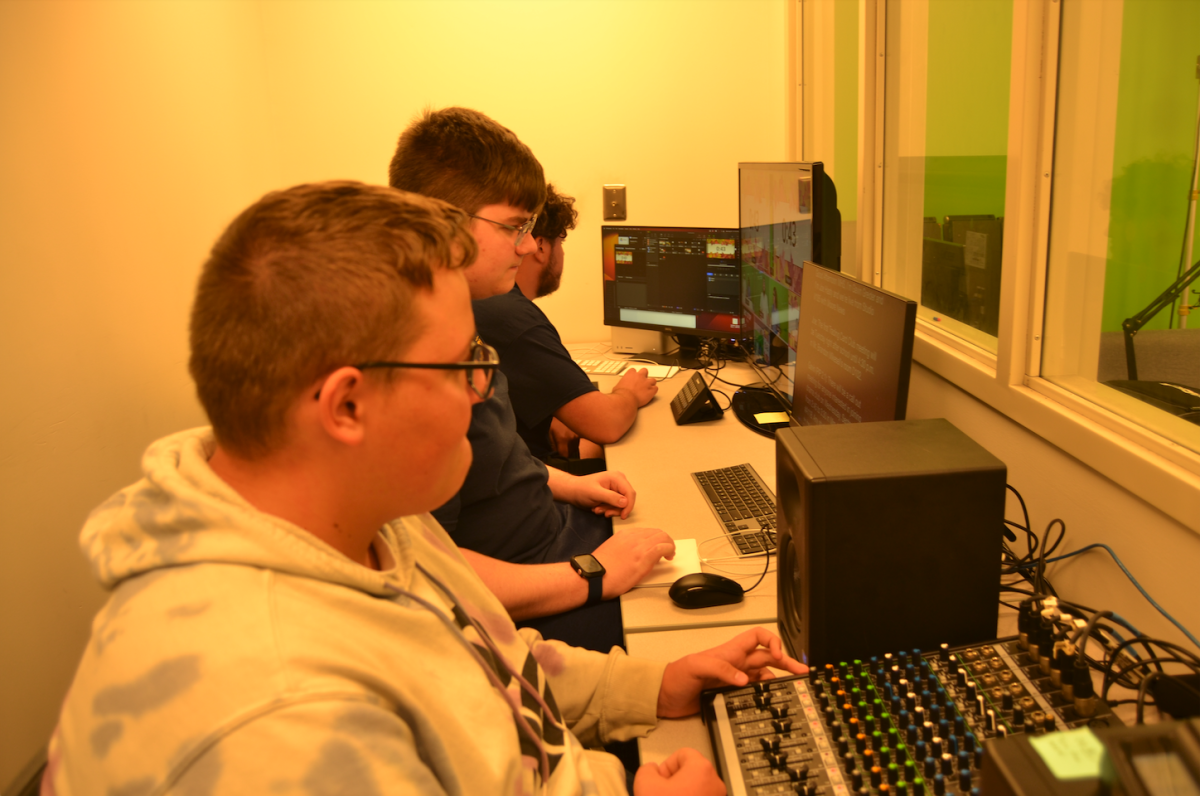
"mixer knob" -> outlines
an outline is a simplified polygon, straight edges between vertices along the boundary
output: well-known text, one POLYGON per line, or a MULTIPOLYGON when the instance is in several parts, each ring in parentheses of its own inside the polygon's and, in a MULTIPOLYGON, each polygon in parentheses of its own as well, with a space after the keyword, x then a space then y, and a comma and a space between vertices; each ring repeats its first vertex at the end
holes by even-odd
POLYGON ((888 765, 887 770, 887 780, 890 785, 896 785, 899 780, 899 767, 893 763, 888 765))
POLYGON ((1006 690, 1003 694, 1002 699, 1002 708, 1005 710, 1012 710, 1014 706, 1012 693, 1006 690))
POLYGON ((906 740, 908 744, 915 745, 919 740, 919 728, 914 724, 909 724, 906 729, 906 740))
POLYGON ((808 776, 810 770, 808 766, 802 766, 798 768, 789 767, 788 770, 789 778, 794 782, 804 782, 808 776))
POLYGON ((941 757, 944 750, 943 747, 943 740, 939 737, 935 736, 930 743, 931 753, 936 757, 941 757))
POLYGON ((857 753, 862 754, 866 749, 866 734, 860 733, 855 736, 855 746, 857 753))
POLYGON ((933 788, 935 796, 945 796, 946 790, 944 777, 940 772, 933 777, 933 788))
POLYGON ((972 733, 968 732, 965 737, 965 746, 967 752, 974 752, 976 745, 976 736, 972 733))
POLYGON ((1020 705, 1014 705, 1012 708, 1012 713, 1013 723, 1016 725, 1024 725, 1024 711, 1020 705))
POLYGON ((777 719, 788 717, 789 709, 787 705, 780 706, 776 706, 772 705, 770 709, 772 716, 777 719))
POLYGON ((1056 729, 1055 717, 1053 713, 1047 712, 1044 717, 1043 724, 1044 729, 1046 732, 1050 732, 1056 729))
POLYGON ((933 756, 925 757, 924 764, 924 775, 926 779, 930 779, 934 777, 937 772, 937 761, 933 756))
POLYGON ((853 768, 850 773, 852 786, 856 791, 863 788, 864 776, 862 770, 857 768, 853 768))
POLYGON ((857 763, 857 757, 851 752, 847 752, 842 757, 842 761, 845 767, 848 772, 855 770, 857 763))
POLYGON ((870 770, 870 781, 872 787, 878 789, 882 782, 882 769, 878 766, 873 766, 870 770))
POLYGON ((970 770, 961 770, 959 780, 960 788, 963 793, 969 792, 971 788, 971 774, 970 770))
POLYGON ((922 738, 927 742, 932 742, 934 735, 934 725, 930 722, 927 721, 922 724, 922 738))

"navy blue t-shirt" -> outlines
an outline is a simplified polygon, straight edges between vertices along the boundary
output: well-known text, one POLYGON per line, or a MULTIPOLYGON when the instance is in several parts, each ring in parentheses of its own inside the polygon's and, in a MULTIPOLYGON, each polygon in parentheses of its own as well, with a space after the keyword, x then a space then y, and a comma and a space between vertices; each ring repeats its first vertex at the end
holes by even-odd
POLYGON ((556 502, 549 487, 547 467, 532 455, 518 434, 504 374, 496 372, 494 396, 473 406, 468 438, 472 448, 473 460, 462 488, 450 501, 432 513, 460 547, 514 563, 543 563, 551 553, 565 524, 564 514, 573 507, 556 502))
POLYGON ((507 377, 511 403, 515 414, 517 431, 535 457, 545 459, 554 453, 549 437, 549 429, 555 412, 570 401, 596 389, 588 375, 575 364, 552 323, 535 303, 526 298, 515 285, 510 293, 472 302, 479 336, 498 350, 500 357, 500 369, 507 377))

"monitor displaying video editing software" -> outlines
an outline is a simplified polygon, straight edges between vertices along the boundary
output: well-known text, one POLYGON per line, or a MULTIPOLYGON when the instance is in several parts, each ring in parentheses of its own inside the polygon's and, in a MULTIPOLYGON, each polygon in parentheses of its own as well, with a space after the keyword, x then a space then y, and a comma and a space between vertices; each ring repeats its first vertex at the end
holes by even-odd
POLYGON ((654 330, 680 336, 681 342, 689 337, 737 338, 741 336, 739 241, 739 229, 623 226, 602 226, 604 325, 654 330))

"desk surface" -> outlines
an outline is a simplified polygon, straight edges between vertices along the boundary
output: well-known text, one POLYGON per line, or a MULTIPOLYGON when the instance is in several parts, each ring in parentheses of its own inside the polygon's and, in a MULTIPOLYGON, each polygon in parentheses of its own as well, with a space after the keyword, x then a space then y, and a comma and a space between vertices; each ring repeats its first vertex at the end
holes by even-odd
MULTIPOLYGON (((669 402, 690 379, 694 371, 683 371, 662 383, 655 399, 641 410, 633 427, 619 442, 606 446, 608 468, 624 472, 637 492, 634 513, 627 519, 613 521, 616 533, 624 526, 659 527, 675 539, 697 539, 704 570, 735 578, 747 589, 761 576, 765 562, 762 558, 736 560, 733 548, 690 473, 749 462, 772 490, 775 482, 775 442, 748 429, 728 410, 721 419, 682 426, 675 424, 669 402)), ((636 589, 621 598, 625 634, 683 628, 775 623, 776 611, 775 561, 772 557, 769 575, 737 605, 687 610, 679 608, 667 597, 665 588, 636 589)), ((744 364, 727 365, 720 374, 723 379, 739 385, 756 381, 753 371, 744 364)), ((731 396, 737 387, 717 383, 713 386, 731 396)), ((724 406, 729 400, 717 397, 724 406)))

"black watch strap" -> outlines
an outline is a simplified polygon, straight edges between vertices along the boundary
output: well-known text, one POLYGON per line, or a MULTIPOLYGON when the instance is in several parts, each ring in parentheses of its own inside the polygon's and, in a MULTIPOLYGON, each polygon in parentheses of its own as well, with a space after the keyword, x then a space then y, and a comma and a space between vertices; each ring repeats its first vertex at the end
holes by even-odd
POLYGON ((603 599, 603 575, 599 577, 595 577, 587 579, 589 591, 587 601, 584 606, 592 606, 601 603, 603 599))
POLYGON ((588 584, 588 596, 585 606, 590 606, 598 604, 603 601, 603 576, 605 572, 604 566, 589 553, 572 557, 570 563, 572 567, 588 584))

